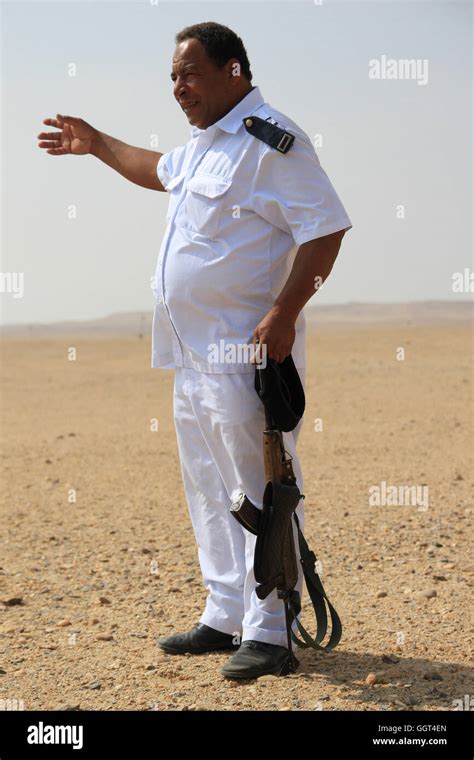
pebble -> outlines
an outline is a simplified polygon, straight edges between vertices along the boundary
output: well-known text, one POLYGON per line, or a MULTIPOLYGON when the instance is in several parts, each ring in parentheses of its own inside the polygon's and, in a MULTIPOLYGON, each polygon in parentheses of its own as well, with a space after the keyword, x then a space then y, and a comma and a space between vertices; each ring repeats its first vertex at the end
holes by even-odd
POLYGON ((383 662, 390 663, 397 663, 401 660, 396 655, 388 654, 389 655, 385 654, 381 658, 383 662))
POLYGON ((103 596, 102 596, 100 597, 99 598, 99 602, 102 604, 109 604, 111 603, 109 599, 107 597, 103 596))
POLYGON ((383 598, 387 596, 387 592, 383 591, 381 591, 377 593, 376 598, 383 598))
POLYGON ((417 596, 421 599, 426 598, 426 599, 433 598, 437 596, 437 591, 433 589, 429 589, 431 590, 427 590, 419 592, 418 592, 417 596))
POLYGON ((365 683, 369 685, 375 685, 373 684, 377 683, 377 675, 374 673, 372 672, 368 674, 365 680, 365 683))
POLYGON ((96 637, 97 640, 108 641, 114 640, 114 636, 111 634, 98 634, 96 637))
POLYGON ((2 600, 4 605, 7 606, 11 606, 22 605, 24 604, 23 599, 22 597, 13 597, 6 600, 2 600))

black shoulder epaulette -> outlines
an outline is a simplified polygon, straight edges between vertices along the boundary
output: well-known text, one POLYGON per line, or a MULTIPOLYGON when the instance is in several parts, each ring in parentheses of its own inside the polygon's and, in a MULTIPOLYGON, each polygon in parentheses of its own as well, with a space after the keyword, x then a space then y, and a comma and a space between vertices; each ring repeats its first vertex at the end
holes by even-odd
POLYGON ((244 126, 249 133, 283 153, 287 153, 294 141, 295 137, 294 135, 263 119, 253 115, 243 118, 244 126))

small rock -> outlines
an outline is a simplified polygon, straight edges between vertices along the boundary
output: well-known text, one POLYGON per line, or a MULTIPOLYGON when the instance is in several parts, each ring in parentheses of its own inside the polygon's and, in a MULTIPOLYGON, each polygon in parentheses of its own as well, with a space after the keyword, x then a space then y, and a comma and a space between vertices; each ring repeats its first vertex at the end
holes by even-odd
POLYGON ((99 597, 99 603, 106 605, 104 604, 109 604, 111 603, 109 599, 107 598, 108 597, 103 596, 99 597))
POLYGON ((64 627, 72 625, 71 621, 67 619, 66 619, 59 621, 57 624, 58 627, 64 627))
POLYGON ((381 658, 383 662, 388 663, 397 663, 401 660, 395 655, 390 655, 384 654, 381 658))
POLYGON ((409 707, 408 706, 408 704, 397 699, 393 699, 392 702, 392 703, 402 707, 403 708, 409 707))
POLYGON ((2 600, 4 605, 7 606, 11 606, 22 605, 24 604, 23 599, 22 597, 13 597, 6 600, 2 600))
POLYGON ((437 672, 433 672, 431 673, 425 673, 423 677, 426 680, 440 681, 444 680, 442 676, 438 673, 437 672))
POLYGON ((107 634, 103 633, 105 634, 98 634, 96 637, 97 640, 109 641, 114 640, 114 636, 111 634, 107 634))
POLYGON ((383 591, 381 591, 377 593, 376 598, 383 598, 387 596, 387 592, 383 591))
POLYGON ((431 590, 427 590, 419 592, 418 592, 417 596, 421 599, 426 598, 426 599, 433 598, 437 596, 437 591, 433 589, 429 589, 431 590))
POLYGON ((372 672, 368 674, 365 680, 365 683, 369 685, 375 685, 373 684, 377 683, 377 675, 374 673, 372 672))
POLYGON ((84 687, 84 688, 92 690, 100 689, 101 687, 101 682, 99 681, 94 681, 87 684, 84 687))
POLYGON ((56 708, 55 709, 59 711, 75 711, 80 710, 80 703, 76 703, 78 704, 67 704, 61 705, 56 708))

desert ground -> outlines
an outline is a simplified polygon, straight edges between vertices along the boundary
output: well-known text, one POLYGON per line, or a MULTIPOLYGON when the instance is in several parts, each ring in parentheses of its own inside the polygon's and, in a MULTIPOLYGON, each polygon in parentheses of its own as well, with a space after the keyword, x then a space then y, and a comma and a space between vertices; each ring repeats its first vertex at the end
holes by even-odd
MULTIPOLYGON (((473 509, 472 331, 467 319, 403 319, 403 309, 396 319, 317 319, 308 331, 307 405, 299 449, 305 477, 305 535, 321 563, 321 580, 344 625, 341 643, 331 652, 296 649, 300 665, 296 674, 237 682, 226 680, 219 672, 229 653, 175 656, 162 654, 155 639, 191 627, 198 621, 206 597, 182 485, 172 412, 173 370, 150 370, 150 334, 26 330, 2 335, 2 473, 0 537, 0 704, 31 710, 382 710, 445 711, 472 708, 472 591, 474 568, 471 537, 473 509), (418 487, 426 502, 370 504, 369 489, 381 484, 418 487), (71 347, 76 349, 76 360, 67 359, 71 347)), ((305 592, 302 623, 314 633, 314 614, 305 592)))

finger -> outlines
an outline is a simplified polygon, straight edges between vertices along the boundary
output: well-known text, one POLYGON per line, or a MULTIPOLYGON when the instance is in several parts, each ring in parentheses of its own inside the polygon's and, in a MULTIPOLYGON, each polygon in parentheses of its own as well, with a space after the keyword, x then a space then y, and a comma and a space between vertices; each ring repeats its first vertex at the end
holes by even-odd
POLYGON ((60 147, 58 148, 52 148, 47 150, 46 152, 51 155, 65 155, 68 153, 67 152, 64 148, 60 147))
POLYGON ((47 140, 56 139, 60 139, 62 133, 60 132, 42 132, 37 135, 38 139, 49 139, 47 140))
POLYGON ((70 123, 71 124, 78 124, 81 120, 80 118, 67 115, 65 115, 57 114, 57 119, 61 120, 61 121, 70 123))
POLYGON ((252 342, 252 352, 250 358, 250 363, 254 364, 255 362, 255 356, 256 344, 258 339, 257 335, 257 331, 254 331, 251 338, 252 342))
POLYGON ((257 345, 256 352, 256 361, 260 366, 263 362, 263 358, 265 354, 266 350, 266 344, 265 344, 260 341, 257 345))
POLYGON ((42 141, 38 143, 38 147, 43 148, 51 148, 60 147, 60 141, 54 141, 50 140, 52 141, 42 141))
POLYGON ((63 148, 64 148, 66 152, 70 152, 71 148, 71 127, 67 124, 65 124, 64 126, 63 135, 64 133, 63 142, 63 148))
POLYGON ((51 126, 62 129, 63 125, 63 122, 59 120, 51 118, 47 118, 43 120, 43 123, 49 126, 51 126))
POLYGON ((42 135, 39 135, 37 139, 39 139, 43 141, 41 142, 48 143, 50 144, 45 147, 56 147, 56 145, 60 145, 61 143, 61 136, 60 136, 56 138, 45 138, 40 136, 42 135))

